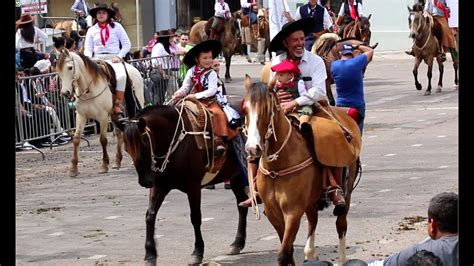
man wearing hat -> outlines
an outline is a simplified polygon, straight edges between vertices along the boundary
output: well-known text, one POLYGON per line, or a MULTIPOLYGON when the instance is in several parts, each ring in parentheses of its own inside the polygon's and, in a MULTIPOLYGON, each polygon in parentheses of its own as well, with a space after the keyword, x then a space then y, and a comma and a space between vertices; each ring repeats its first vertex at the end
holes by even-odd
POLYGON ((89 3, 85 0, 75 0, 72 6, 71 7, 71 11, 75 13, 78 19, 78 23, 81 27, 83 29, 87 29, 87 24, 86 17, 87 17, 89 13, 90 7, 89 3))
POLYGON ((38 42, 46 42, 48 38, 46 34, 33 24, 36 17, 32 16, 29 13, 25 13, 21 15, 20 19, 16 21, 16 25, 17 29, 16 34, 16 49, 19 51, 20 63, 21 66, 26 69, 33 67, 36 61, 49 58, 49 54, 45 53, 41 53, 35 50, 34 45, 38 42))
POLYGON ((112 19, 115 15, 115 11, 111 9, 105 4, 98 4, 96 7, 90 10, 90 15, 95 19, 96 23, 88 29, 85 40, 84 49, 84 55, 95 58, 102 59, 111 65, 115 71, 117 84, 114 100, 114 113, 119 114, 123 113, 123 109, 122 104, 124 99, 124 95, 126 83, 126 72, 122 60, 131 49, 131 44, 128 36, 121 24, 113 22, 112 19))
POLYGON ((365 115, 365 105, 363 81, 364 71, 367 65, 372 59, 374 51, 371 47, 358 44, 354 44, 350 41, 347 41, 342 44, 342 49, 340 50, 341 58, 342 59, 334 61, 331 65, 331 73, 336 85, 337 96, 336 101, 336 106, 349 107, 349 115, 355 119, 358 124, 361 133, 362 135, 365 115), (362 52, 360 55, 354 56, 354 52, 357 48, 362 52))

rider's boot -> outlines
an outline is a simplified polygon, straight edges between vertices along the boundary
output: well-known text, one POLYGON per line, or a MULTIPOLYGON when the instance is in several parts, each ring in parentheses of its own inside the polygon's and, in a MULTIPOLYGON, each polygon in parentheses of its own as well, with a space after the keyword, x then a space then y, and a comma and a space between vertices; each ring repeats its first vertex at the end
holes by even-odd
POLYGON ((442 46, 440 44, 438 47, 438 53, 437 57, 442 61, 440 62, 445 62, 447 60, 446 55, 444 51, 442 46))
POLYGON ((221 155, 225 153, 226 149, 225 142, 223 138, 224 137, 219 136, 215 136, 214 139, 216 149, 216 153, 217 155, 221 155))
POLYGON ((413 50, 413 48, 409 48, 411 49, 405 51, 406 54, 408 55, 415 56, 413 50))
MULTIPOLYGON (((256 199, 258 204, 261 204, 262 202, 260 197, 259 197, 256 180, 256 177, 258 169, 258 164, 249 162, 248 165, 249 168, 248 171, 251 171, 253 179, 253 183, 255 190, 256 199)), ((247 207, 247 208, 252 206, 252 199, 250 196, 248 199, 244 201, 239 203, 238 206, 243 207, 247 207)))
POLYGON ((327 167, 329 182, 330 187, 329 188, 329 197, 335 206, 334 213, 336 215, 340 213, 345 209, 346 205, 344 194, 342 187, 342 168, 338 167, 327 167))
POLYGON ((248 44, 246 45, 247 49, 247 54, 246 58, 249 63, 252 63, 251 54, 251 44, 248 44))
POLYGON ((115 95, 114 96, 114 115, 121 116, 123 116, 123 107, 124 95, 124 91, 116 91, 115 95))

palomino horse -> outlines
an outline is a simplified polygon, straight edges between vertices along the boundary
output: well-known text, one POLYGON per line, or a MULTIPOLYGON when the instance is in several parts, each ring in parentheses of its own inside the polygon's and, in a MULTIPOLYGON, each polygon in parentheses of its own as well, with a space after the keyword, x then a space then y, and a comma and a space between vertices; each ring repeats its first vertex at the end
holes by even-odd
MULTIPOLYGON (((100 126, 100 142, 102 146, 103 155, 100 173, 104 173, 108 172, 109 158, 107 151, 107 139, 108 119, 113 109, 112 93, 109 83, 110 79, 115 79, 115 77, 110 78, 107 72, 107 70, 82 54, 69 53, 67 49, 63 49, 58 59, 56 69, 62 82, 61 94, 69 98, 75 98, 76 114, 76 128, 73 140, 74 147, 71 162, 70 177, 78 176, 78 152, 81 135, 84 129, 85 124, 88 119, 93 119, 99 122, 100 126)), ((127 88, 126 95, 128 91, 133 90, 140 105, 144 107, 144 101, 143 80, 139 71, 131 65, 125 63, 127 72, 132 84, 132 88, 127 88)), ((121 146, 123 141, 121 131, 115 130, 117 138, 117 145, 115 161, 112 168, 120 169, 122 156, 121 146)), ((127 106, 127 110, 130 116, 134 110, 127 106)))
MULTIPOLYGON (((428 76, 428 86, 424 94, 425 95, 431 95, 431 83, 433 63, 433 59, 436 57, 439 69, 439 77, 438 86, 435 92, 442 92, 442 84, 444 68, 443 63, 440 58, 436 56, 439 50, 439 45, 441 45, 435 35, 440 31, 439 24, 429 15, 425 17, 422 12, 414 11, 408 6, 409 14, 408 21, 409 19, 410 37, 414 40, 413 45, 413 52, 415 56, 415 62, 413 72, 415 80, 415 86, 417 90, 422 90, 422 86, 418 80, 418 68, 422 60, 428 65, 427 78, 428 76)), ((455 86, 458 86, 458 64, 457 60, 453 60, 453 64, 455 71, 455 86)))
MULTIPOLYGON (((198 132, 193 132, 189 118, 182 108, 166 105, 145 107, 133 120, 117 126, 124 132, 124 139, 125 149, 131 157, 138 175, 139 185, 150 189, 149 203, 146 215, 146 238, 145 247, 146 251, 145 260, 152 265, 156 265, 157 252, 155 240, 154 241, 156 216, 167 194, 173 189, 177 189, 187 194, 191 215, 191 221, 194 228, 195 243, 190 264, 201 264, 204 254, 204 243, 201 232, 201 190, 206 173, 209 163, 209 155, 207 149, 200 149, 196 143, 198 138, 206 137, 208 131, 198 132)), ((206 184, 215 184, 230 178, 233 193, 236 197, 236 204, 248 198, 245 192, 243 180, 239 175, 239 166, 232 152, 234 152, 232 145, 228 145, 226 157, 222 168, 211 182, 206 184)), ((246 220, 248 209, 243 207, 238 207, 239 214, 237 234, 228 254, 239 254, 245 245, 246 237, 246 220)))
MULTIPOLYGON (((230 70, 231 58, 235 53, 237 49, 238 45, 237 41, 240 31, 237 22, 236 15, 232 13, 232 17, 225 23, 223 31, 220 34, 220 40, 219 40, 222 44, 222 53, 224 57, 226 62, 225 81, 227 83, 232 81, 230 74, 230 70)), ((197 44, 208 39, 205 27, 208 22, 206 21, 200 21, 193 25, 190 31, 190 43, 197 44)))
POLYGON ((371 34, 370 25, 370 21, 371 15, 370 13, 368 17, 361 17, 357 22, 353 21, 346 25, 346 26, 343 31, 343 35, 340 37, 343 39, 354 38, 361 41, 366 45, 370 45, 371 34))
MULTIPOLYGON (((278 265, 296 265, 293 255, 294 250, 293 246, 303 214, 306 214, 308 220, 307 239, 304 251, 305 259, 316 259, 314 244, 316 227, 318 219, 318 206, 321 210, 325 205, 320 202, 324 195, 322 186, 323 168, 315 156, 312 141, 308 141, 307 134, 311 135, 311 129, 307 129, 308 124, 303 124, 301 132, 283 112, 274 91, 268 89, 264 83, 252 83, 250 77, 246 75, 245 86, 247 91, 245 99, 246 119, 248 130, 248 138, 246 144, 246 149, 251 157, 260 157, 259 169, 257 175, 257 185, 259 193, 265 207, 265 213, 268 219, 278 233, 281 244, 278 256, 278 265)), ((339 266, 346 260, 345 249, 345 237, 347 229, 347 216, 349 209, 352 190, 357 171, 357 162, 354 162, 349 168, 346 193, 346 207, 342 213, 338 215, 336 223, 339 240, 339 266)), ((332 111, 345 116, 346 109, 333 107, 332 111)), ((352 124, 352 128, 358 128, 354 120, 347 120, 352 124)))

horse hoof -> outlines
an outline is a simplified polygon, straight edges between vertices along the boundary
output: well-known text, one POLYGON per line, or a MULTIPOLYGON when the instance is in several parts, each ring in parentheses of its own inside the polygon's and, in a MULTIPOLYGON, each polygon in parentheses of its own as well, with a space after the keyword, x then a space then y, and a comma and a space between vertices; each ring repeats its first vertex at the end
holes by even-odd
POLYGON ((157 261, 156 257, 152 257, 154 258, 145 259, 145 265, 148 266, 155 266, 157 261))
POLYGON ((424 96, 428 96, 431 95, 431 91, 426 91, 424 94, 424 96))
POLYGON ((112 167, 112 169, 118 169, 116 170, 120 169, 121 165, 121 163, 114 163, 112 167))
POLYGON ((188 265, 198 265, 202 263, 203 257, 203 256, 196 255, 192 255, 191 259, 188 263, 188 265))
POLYGON ((440 93, 442 91, 442 87, 438 87, 435 91, 436 93, 440 93))
POLYGON ((457 90, 455 91, 459 90, 459 86, 460 85, 456 84, 453 86, 454 90, 457 90))
POLYGON ((100 172, 99 170, 99 174, 103 174, 108 172, 108 167, 101 167, 100 172))
POLYGON ((228 251, 227 255, 237 255, 241 253, 239 252, 243 249, 242 248, 235 246, 230 246, 229 253, 228 251))
POLYGON ((70 178, 71 177, 75 177, 78 176, 78 171, 76 170, 70 170, 69 173, 70 178))
POLYGON ((422 88, 421 84, 415 84, 417 90, 422 90, 422 88))
POLYGON ((233 81, 232 80, 231 78, 226 78, 225 81, 225 83, 229 83, 233 81))

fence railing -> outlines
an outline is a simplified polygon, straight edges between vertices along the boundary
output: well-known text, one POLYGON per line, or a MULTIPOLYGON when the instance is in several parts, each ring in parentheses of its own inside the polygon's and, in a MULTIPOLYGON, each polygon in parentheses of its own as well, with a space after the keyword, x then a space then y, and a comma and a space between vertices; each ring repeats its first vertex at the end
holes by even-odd
MULTIPOLYGON (((36 146, 48 146, 51 148, 59 143, 70 140, 76 125, 75 109, 74 102, 60 95, 61 83, 57 73, 45 74, 18 78, 15 83, 16 101, 15 122, 16 132, 15 137, 16 147, 22 149, 34 149, 40 152, 44 156, 44 154, 36 146)), ((128 62, 137 68, 142 75, 144 84, 145 106, 157 104, 162 104, 170 100, 172 95, 179 87, 182 81, 180 80, 179 73, 180 62, 178 56, 165 56, 131 60, 128 62)), ((97 125, 93 120, 89 120, 86 126, 86 130, 97 125)))

